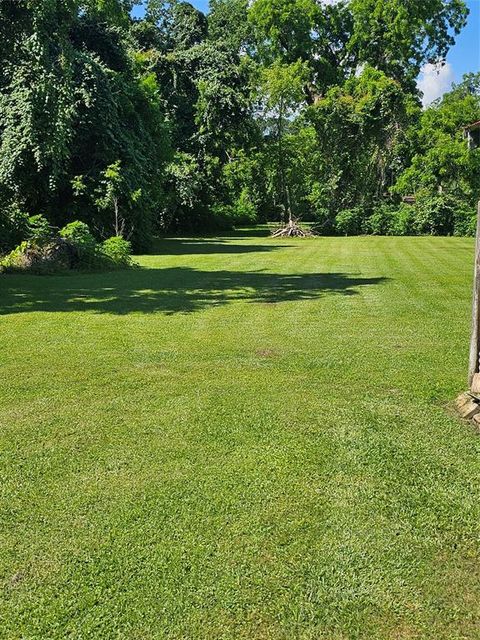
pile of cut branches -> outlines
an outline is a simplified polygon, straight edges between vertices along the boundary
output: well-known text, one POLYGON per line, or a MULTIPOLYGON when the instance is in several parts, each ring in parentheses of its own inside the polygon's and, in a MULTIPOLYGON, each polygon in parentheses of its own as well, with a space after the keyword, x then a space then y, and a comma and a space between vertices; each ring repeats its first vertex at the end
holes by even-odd
POLYGON ((305 229, 299 226, 298 219, 290 219, 287 224, 277 229, 272 232, 272 237, 307 237, 313 235, 309 229, 305 229))

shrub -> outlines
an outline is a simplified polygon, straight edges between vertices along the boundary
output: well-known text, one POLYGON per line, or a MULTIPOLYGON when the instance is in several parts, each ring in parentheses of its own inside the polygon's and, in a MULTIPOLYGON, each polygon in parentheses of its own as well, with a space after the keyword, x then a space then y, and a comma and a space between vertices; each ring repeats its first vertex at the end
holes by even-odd
POLYGON ((336 235, 335 218, 333 213, 326 207, 324 207, 315 211, 315 221, 313 226, 313 230, 320 235, 336 235))
POLYGON ((365 222, 365 232, 372 235, 394 235, 395 233, 394 229, 396 220, 395 220, 398 213, 398 206, 384 204, 379 206, 369 218, 365 222))
POLYGON ((101 250, 102 254, 112 266, 119 267, 128 267, 132 265, 132 260, 130 255, 131 251, 131 243, 120 236, 114 236, 105 240, 102 244, 101 250))
MULTIPOLYGON (((47 243, 45 233, 34 234, 35 240, 28 240, 21 243, 0 261, 0 272, 27 272, 39 274, 52 273, 75 268, 86 269, 106 269, 131 266, 132 262, 130 257, 131 243, 120 237, 113 237, 106 240, 101 244, 97 243, 86 224, 79 221, 74 221, 63 228, 56 237, 51 237, 47 243)), ((35 217, 35 228, 40 230, 45 229, 42 221, 35 217)))
POLYGON ((5 272, 27 272, 37 274, 48 274, 72 268, 75 254, 73 248, 69 243, 58 238, 42 246, 35 244, 30 241, 24 241, 0 261, 0 271, 5 272))
POLYGON ((364 228, 366 233, 373 235, 392 235, 399 236, 412 234, 413 230, 414 216, 414 211, 411 206, 404 204, 398 205, 388 204, 384 204, 379 206, 369 218, 365 222, 364 228))
POLYGON ((415 209, 410 205, 402 202, 399 206, 393 219, 392 235, 415 235, 415 209))
POLYGON ((0 264, 0 268, 2 272, 11 272, 24 269, 25 267, 25 255, 29 247, 29 243, 27 241, 23 241, 7 255, 1 259, 0 264))
POLYGON ((77 255, 76 266, 87 269, 93 268, 100 266, 101 260, 99 245, 91 233, 87 224, 77 220, 68 224, 60 230, 59 235, 74 247, 77 255))
POLYGON ((252 200, 247 188, 244 188, 237 199, 231 204, 226 204, 222 203, 213 205, 211 208, 212 217, 214 228, 229 230, 235 225, 254 225, 257 221, 257 210, 256 206, 252 200))
POLYGON ((476 233, 477 217, 476 211, 463 208, 456 211, 454 215, 454 230, 453 232, 455 236, 475 236, 476 233))
POLYGON ((248 188, 244 187, 241 191, 239 196, 234 204, 234 224, 255 224, 257 221, 257 208, 252 198, 248 188))
POLYGON ((70 241, 77 246, 92 246, 96 244, 95 239, 91 233, 87 224, 77 220, 68 224, 60 230, 59 235, 63 238, 70 241))
POLYGON ((211 206, 209 215, 210 219, 206 224, 209 226, 204 227, 210 231, 231 231, 236 224, 247 224, 247 222, 242 222, 242 219, 237 216, 237 212, 235 204, 217 203, 211 206))
POLYGON ((53 229, 46 218, 41 215, 35 215, 28 218, 27 229, 27 239, 31 241, 35 245, 42 246, 48 243, 52 238, 54 234, 53 229))
POLYGON ((0 205, 0 254, 11 250, 27 237, 28 229, 28 214, 24 213, 15 203, 9 203, 0 205))
POLYGON ((363 225, 365 218, 365 213, 362 207, 355 207, 350 209, 346 209, 337 214, 335 218, 335 225, 337 233, 343 235, 360 235, 363 231, 363 225))
POLYGON ((452 235, 454 232, 454 222, 457 208, 462 207, 462 203, 458 202, 451 194, 439 193, 432 194, 428 192, 420 192, 417 197, 414 207, 414 231, 418 234, 441 235, 452 235))
POLYGON ((450 194, 436 194, 420 193, 414 205, 410 205, 403 203, 398 206, 385 204, 378 207, 372 215, 366 220, 365 227, 366 232, 373 235, 445 235, 468 236, 475 235, 476 225, 476 216, 473 210, 466 209, 464 203, 450 194))

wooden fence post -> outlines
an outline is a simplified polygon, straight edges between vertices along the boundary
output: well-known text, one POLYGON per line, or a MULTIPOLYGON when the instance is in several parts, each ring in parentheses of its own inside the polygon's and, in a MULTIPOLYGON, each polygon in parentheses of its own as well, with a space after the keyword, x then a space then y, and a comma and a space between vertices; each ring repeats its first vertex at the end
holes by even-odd
POLYGON ((477 210, 477 224, 475 250, 474 280, 473 291, 472 326, 468 379, 469 388, 471 389, 474 375, 479 372, 480 340, 480 201, 477 210))

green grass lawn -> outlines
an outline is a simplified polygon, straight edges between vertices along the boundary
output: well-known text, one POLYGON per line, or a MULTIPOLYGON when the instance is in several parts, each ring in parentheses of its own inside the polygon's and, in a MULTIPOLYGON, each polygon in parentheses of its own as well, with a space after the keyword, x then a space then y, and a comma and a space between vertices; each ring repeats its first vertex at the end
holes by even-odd
POLYGON ((480 635, 480 462, 478 433, 451 413, 451 401, 466 387, 473 252, 472 239, 430 238, 318 238, 284 241, 260 237, 161 240, 157 255, 138 258, 142 268, 130 271, 50 277, 0 276, 0 417, 2 509, 0 519, 0 637, 11 639, 155 639, 208 640, 273 639, 294 640, 478 639, 480 635))

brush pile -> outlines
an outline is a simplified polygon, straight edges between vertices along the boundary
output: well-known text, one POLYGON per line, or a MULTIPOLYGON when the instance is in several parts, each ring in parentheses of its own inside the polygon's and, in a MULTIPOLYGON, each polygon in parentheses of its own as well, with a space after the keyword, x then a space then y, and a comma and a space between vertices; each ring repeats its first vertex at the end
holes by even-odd
POLYGON ((272 232, 272 237, 308 237, 313 235, 311 231, 307 229, 300 227, 298 223, 298 219, 290 219, 287 224, 272 232))

